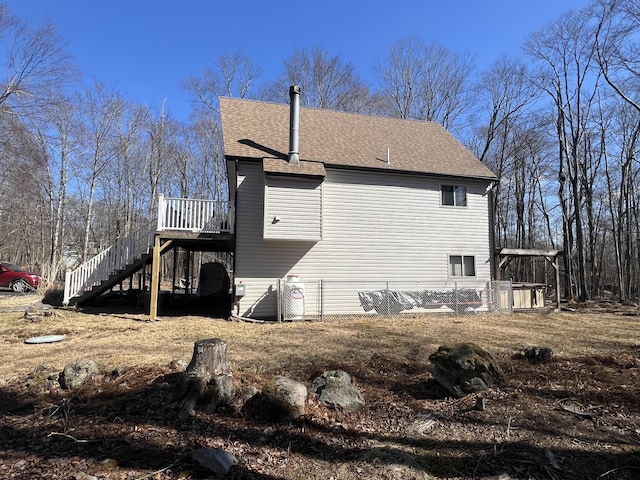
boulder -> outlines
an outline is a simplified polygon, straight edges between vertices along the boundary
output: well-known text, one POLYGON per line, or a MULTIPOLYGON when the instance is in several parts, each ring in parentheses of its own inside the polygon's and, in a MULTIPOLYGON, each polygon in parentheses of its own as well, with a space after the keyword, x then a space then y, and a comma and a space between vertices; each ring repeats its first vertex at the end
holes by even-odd
POLYGON ((282 376, 276 376, 264 384, 261 392, 251 397, 244 405, 243 411, 250 416, 272 421, 285 421, 297 418, 305 413, 305 408, 308 392, 305 385, 293 379, 282 376))
POLYGON ((543 347, 538 347, 536 346, 525 349, 524 356, 528 359, 535 362, 542 362, 546 363, 551 362, 552 358, 553 352, 551 348, 543 347))
POLYGON ((222 450, 214 448, 201 448, 192 452, 192 457, 195 464, 202 470, 208 473, 213 473, 217 475, 224 475, 228 473, 232 467, 238 463, 235 456, 222 450))
POLYGON ((321 404, 328 408, 341 410, 345 412, 354 412, 359 410, 365 405, 365 401, 359 390, 353 386, 351 376, 345 372, 340 370, 326 371, 312 382, 312 389, 321 404))
POLYGON ((489 353, 473 343, 459 343, 457 344, 440 346, 438 350, 428 357, 432 364, 431 372, 434 378, 450 393, 460 398, 468 394, 499 385, 504 379, 503 373, 489 353))
POLYGON ((61 373, 59 378, 60 384, 63 389, 74 389, 78 388, 100 371, 95 361, 89 360, 84 360, 75 363, 66 365, 61 373))

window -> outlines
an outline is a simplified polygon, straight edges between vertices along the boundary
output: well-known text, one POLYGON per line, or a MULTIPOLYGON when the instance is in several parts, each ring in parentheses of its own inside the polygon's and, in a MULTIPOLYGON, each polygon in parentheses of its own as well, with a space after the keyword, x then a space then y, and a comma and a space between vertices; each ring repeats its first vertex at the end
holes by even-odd
POLYGON ((453 206, 467 206, 467 190, 466 186, 460 185, 441 185, 441 201, 442 205, 453 206))
POLYGON ((475 276, 475 257, 471 256, 451 255, 449 258, 449 275, 452 277, 462 277, 475 276))

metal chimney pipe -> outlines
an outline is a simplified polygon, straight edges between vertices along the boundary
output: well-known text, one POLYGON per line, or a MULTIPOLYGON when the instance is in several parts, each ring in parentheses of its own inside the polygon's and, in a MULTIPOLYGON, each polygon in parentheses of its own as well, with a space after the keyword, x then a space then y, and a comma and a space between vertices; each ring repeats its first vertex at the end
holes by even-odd
POLYGON ((298 149, 299 133, 299 115, 300 101, 301 87, 296 85, 292 85, 289 90, 290 98, 290 124, 289 147, 289 164, 299 164, 299 153, 298 149))

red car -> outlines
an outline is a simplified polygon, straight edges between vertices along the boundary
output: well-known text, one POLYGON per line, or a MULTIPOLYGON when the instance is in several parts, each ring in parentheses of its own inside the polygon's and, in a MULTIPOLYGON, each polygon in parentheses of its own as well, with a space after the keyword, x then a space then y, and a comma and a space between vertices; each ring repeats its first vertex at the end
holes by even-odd
POLYGON ((41 278, 39 274, 29 272, 14 265, 8 262, 0 261, 0 288, 9 288, 16 292, 21 292, 36 290, 40 284, 41 278))

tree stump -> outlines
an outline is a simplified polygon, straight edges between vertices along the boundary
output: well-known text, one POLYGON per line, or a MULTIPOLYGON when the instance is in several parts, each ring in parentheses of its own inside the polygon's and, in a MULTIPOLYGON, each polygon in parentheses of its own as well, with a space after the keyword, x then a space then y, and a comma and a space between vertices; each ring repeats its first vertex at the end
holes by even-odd
POLYGON ((195 341, 192 359, 184 374, 186 385, 185 393, 178 416, 181 419, 187 418, 194 410, 198 402, 202 401, 206 404, 205 411, 213 412, 220 406, 229 404, 233 398, 234 390, 232 379, 232 374, 227 364, 226 351, 227 342, 221 339, 214 338, 195 341))

